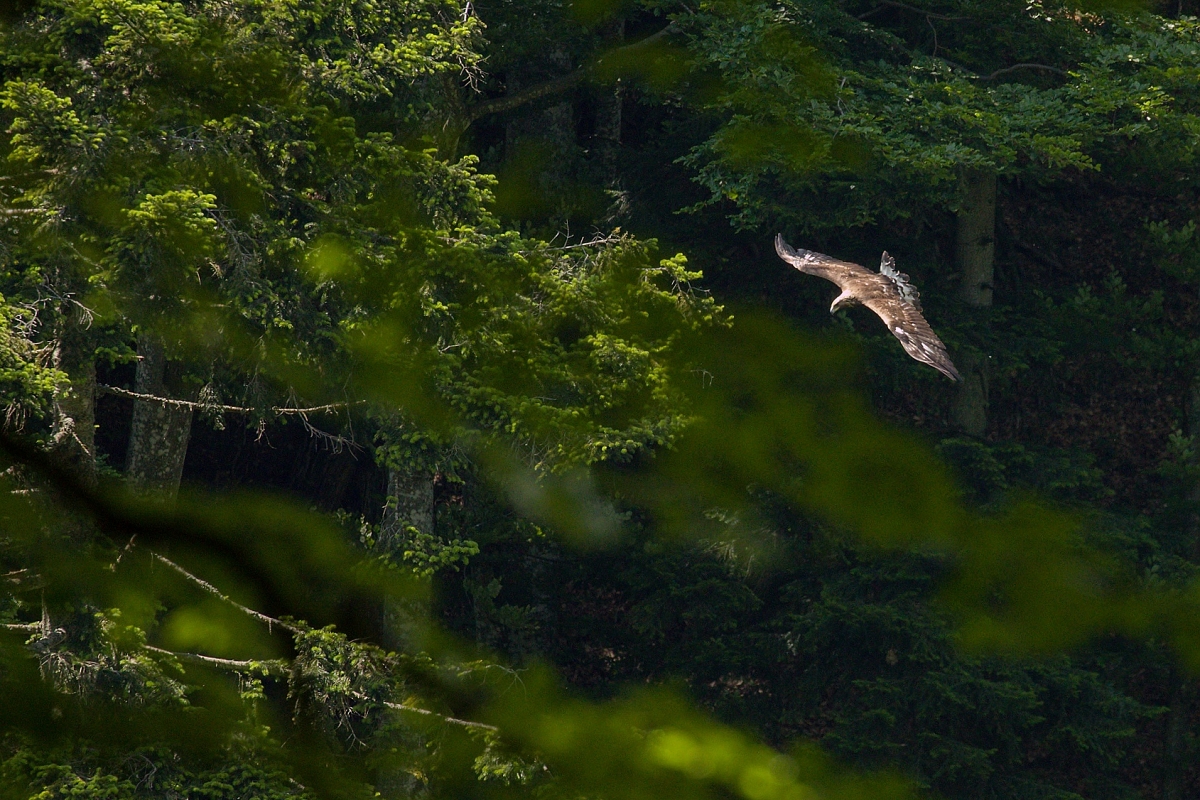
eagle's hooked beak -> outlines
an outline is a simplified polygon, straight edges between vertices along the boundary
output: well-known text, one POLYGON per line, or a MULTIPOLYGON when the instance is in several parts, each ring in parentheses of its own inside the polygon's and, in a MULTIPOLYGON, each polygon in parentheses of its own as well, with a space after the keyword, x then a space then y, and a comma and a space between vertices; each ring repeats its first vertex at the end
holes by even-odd
POLYGON ((830 309, 830 313, 833 314, 837 312, 840 308, 853 304, 853 298, 849 292, 844 291, 836 297, 832 303, 830 309))

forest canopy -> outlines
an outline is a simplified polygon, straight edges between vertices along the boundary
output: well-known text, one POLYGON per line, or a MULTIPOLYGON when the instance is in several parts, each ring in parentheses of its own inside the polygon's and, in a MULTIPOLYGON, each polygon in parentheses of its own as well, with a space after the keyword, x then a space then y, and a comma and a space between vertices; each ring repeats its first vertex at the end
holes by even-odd
POLYGON ((1183 798, 1200 793, 1200 455, 1200 185, 1200 7, 1191 3, 830 0, 21 0, 0 14, 0 372, 0 794, 20 799, 486 797, 789 800, 817 798, 1183 798), (775 236, 872 268, 885 249, 921 290, 925 314, 963 374, 957 384, 911 359, 869 310, 826 311, 832 287, 779 261, 770 244, 775 236))

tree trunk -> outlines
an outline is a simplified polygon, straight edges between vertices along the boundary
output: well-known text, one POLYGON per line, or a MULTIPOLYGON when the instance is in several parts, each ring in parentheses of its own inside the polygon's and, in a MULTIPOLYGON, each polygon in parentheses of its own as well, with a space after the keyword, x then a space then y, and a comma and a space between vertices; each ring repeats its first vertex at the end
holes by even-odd
MULTIPOLYGON (((613 86, 597 86, 596 121, 594 133, 596 156, 605 185, 610 190, 619 190, 618 181, 619 176, 618 159, 620 150, 623 119, 623 87, 619 79, 613 86)), ((605 38, 616 43, 624 42, 625 24, 624 19, 618 19, 611 24, 605 34, 605 38)), ((623 208, 610 209, 610 216, 615 212, 619 213, 623 208)), ((616 198, 618 207, 624 205, 620 197, 616 198)))
POLYGON ((1162 796, 1163 800, 1184 800, 1185 796, 1184 778, 1187 768, 1192 763, 1188 738, 1188 724, 1191 708, 1192 682, 1186 672, 1180 669, 1173 669, 1171 676, 1171 693, 1168 701, 1169 707, 1166 719, 1166 728, 1164 740, 1163 787, 1162 796))
MULTIPOLYGON (((521 178, 534 190, 537 216, 547 218, 556 225, 563 225, 570 218, 573 204, 578 200, 575 179, 579 149, 576 134, 574 108, 571 95, 564 93, 555 96, 553 104, 532 113, 512 115, 506 126, 505 139, 506 158, 521 169, 530 171, 521 178)), ((550 61, 561 76, 571 74, 569 53, 560 48, 551 53, 550 61)), ((508 92, 519 96, 525 82, 519 71, 508 76, 508 92)))
MULTIPOLYGON (((1200 483, 1187 488, 1187 513, 1186 530, 1191 549, 1186 555, 1194 561, 1200 561, 1200 483)), ((1192 377, 1187 405, 1185 409, 1185 432, 1195 441, 1200 442, 1200 368, 1197 368, 1192 377)))
POLYGON ((380 546, 390 552, 403 552, 404 546, 411 538, 410 527, 422 533, 430 534, 434 533, 434 486, 432 476, 419 472, 411 472, 394 468, 388 468, 388 502, 385 507, 381 524, 380 546))
MULTIPOLYGON (((168 500, 174 498, 179 489, 190 433, 193 412, 190 407, 181 407, 151 400, 135 400, 128 446, 125 472, 129 484, 138 492, 168 500)), ((184 394, 177 366, 168 362, 162 343, 146 334, 137 341, 139 358, 135 382, 135 391, 157 397, 179 399, 184 394)))
MULTIPOLYGON (((1194 700, 1194 682, 1184 669, 1174 668, 1170 675, 1170 693, 1165 723, 1162 800, 1182 800, 1185 796, 1185 773, 1191 761, 1188 740, 1192 701, 1194 700)), ((1190 550, 1187 554, 1193 561, 1200 560, 1200 483, 1187 488, 1186 531, 1190 550)), ((1186 433, 1200 441, 1200 369, 1193 373, 1185 416, 1186 433)))
MULTIPOLYGON (((389 554, 397 564, 402 562, 404 552, 417 534, 433 534, 435 522, 434 484, 432 475, 420 470, 404 470, 389 466, 387 474, 387 501, 383 511, 376 548, 380 554, 389 554)), ((429 613, 429 604, 424 598, 387 598, 382 607, 384 645, 392 650, 411 653, 421 651, 429 613)), ((383 766, 375 777, 375 789, 383 798, 411 798, 421 793, 421 781, 410 771, 398 766, 383 766)))
POLYGON ((59 465, 90 487, 96 484, 95 440, 95 411, 96 373, 92 343, 85 330, 69 323, 56 345, 52 357, 54 367, 66 373, 70 382, 68 386, 60 386, 55 393, 55 420, 52 432, 52 455, 59 465))
MULTIPOLYGON (((404 470, 389 466, 388 473, 387 499, 380 525, 380 533, 376 546, 380 553, 387 554, 398 564, 403 561, 403 554, 418 535, 431 535, 435 534, 434 487, 432 475, 420 470, 404 470)), ((386 645, 394 649, 404 651, 419 649, 426 618, 429 610, 426 601, 413 599, 394 599, 386 602, 383 610, 386 645)))
MULTIPOLYGON (((972 171, 964 175, 965 202, 957 217, 956 234, 956 260, 961 277, 958 298, 972 309, 986 309, 992 307, 993 293, 995 243, 996 177, 992 172, 972 171)), ((963 353, 958 356, 958 366, 963 378, 951 408, 952 422, 957 429, 972 436, 983 436, 987 427, 988 397, 988 379, 985 359, 971 353, 963 353)))

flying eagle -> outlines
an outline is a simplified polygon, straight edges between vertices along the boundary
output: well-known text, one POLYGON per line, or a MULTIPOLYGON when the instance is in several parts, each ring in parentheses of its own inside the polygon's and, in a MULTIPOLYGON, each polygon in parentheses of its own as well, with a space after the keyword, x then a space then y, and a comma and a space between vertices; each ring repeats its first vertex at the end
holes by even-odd
POLYGON ((831 305, 830 312, 835 313, 840 308, 855 305, 864 305, 880 317, 911 357, 931 366, 956 381, 961 379, 943 344, 922 315, 918 292, 909 282, 909 276, 896 270, 894 259, 885 251, 882 256, 880 270, 877 274, 857 264, 843 261, 812 251, 794 249, 786 243, 781 235, 777 235, 775 245, 778 255, 801 272, 817 276, 835 283, 842 290, 831 305))

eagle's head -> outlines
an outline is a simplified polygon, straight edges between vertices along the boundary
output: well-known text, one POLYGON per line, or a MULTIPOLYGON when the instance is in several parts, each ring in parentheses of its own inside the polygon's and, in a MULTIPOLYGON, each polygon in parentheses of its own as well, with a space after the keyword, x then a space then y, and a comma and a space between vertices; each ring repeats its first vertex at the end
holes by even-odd
POLYGON ((859 304, 859 300, 848 291, 844 291, 836 297, 832 303, 830 309, 830 313, 832 314, 843 308, 847 308, 859 304))

